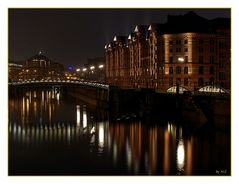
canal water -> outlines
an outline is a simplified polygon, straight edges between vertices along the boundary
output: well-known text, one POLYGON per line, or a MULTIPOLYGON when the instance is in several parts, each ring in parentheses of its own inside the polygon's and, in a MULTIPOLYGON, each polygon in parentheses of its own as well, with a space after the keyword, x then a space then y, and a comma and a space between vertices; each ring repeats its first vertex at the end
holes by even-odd
POLYGON ((230 130, 216 129, 210 126, 211 122, 200 129, 191 131, 184 128, 171 118, 165 118, 161 119, 159 113, 157 116, 158 121, 150 122, 150 118, 143 120, 135 116, 126 117, 119 119, 109 120, 109 111, 102 108, 92 107, 59 91, 47 90, 27 90, 20 93, 16 96, 9 96, 9 175, 157 175, 161 176, 168 175, 231 175, 230 130))

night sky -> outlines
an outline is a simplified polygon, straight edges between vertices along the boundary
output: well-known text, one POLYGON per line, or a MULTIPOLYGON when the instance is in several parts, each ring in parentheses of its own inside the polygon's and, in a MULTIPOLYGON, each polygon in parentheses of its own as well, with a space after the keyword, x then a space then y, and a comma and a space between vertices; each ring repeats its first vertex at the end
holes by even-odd
MULTIPOLYGON (((193 9, 140 9, 56 9, 9 9, 9 61, 24 61, 32 56, 42 50, 44 55, 45 55, 52 60, 66 65, 71 64, 75 66, 82 66, 87 60, 87 58, 100 57, 104 55, 104 45, 113 40, 114 35, 127 35, 134 30, 135 25, 138 24, 148 25, 151 23, 162 23, 166 22, 168 14, 173 15, 182 15, 193 9)), ((210 19, 220 17, 230 18, 230 9, 200 9, 194 10, 198 15, 210 19)))

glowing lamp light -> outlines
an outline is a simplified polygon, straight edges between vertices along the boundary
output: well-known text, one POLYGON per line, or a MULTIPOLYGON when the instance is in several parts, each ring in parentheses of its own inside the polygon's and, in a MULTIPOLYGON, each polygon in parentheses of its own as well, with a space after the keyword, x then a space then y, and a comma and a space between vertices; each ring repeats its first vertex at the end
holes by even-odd
POLYGON ((99 65, 99 68, 103 68, 105 66, 103 65, 99 65))
POLYGON ((87 68, 83 68, 83 71, 87 71, 87 68))
POLYGON ((95 66, 91 66, 90 68, 91 70, 95 69, 95 66))
POLYGON ((179 62, 184 62, 184 58, 181 57, 179 58, 178 59, 179 62))
POLYGON ((76 71, 79 72, 80 72, 80 68, 77 68, 76 71))
POLYGON ((72 71, 73 70, 73 66, 69 66, 67 67, 69 71, 72 71))

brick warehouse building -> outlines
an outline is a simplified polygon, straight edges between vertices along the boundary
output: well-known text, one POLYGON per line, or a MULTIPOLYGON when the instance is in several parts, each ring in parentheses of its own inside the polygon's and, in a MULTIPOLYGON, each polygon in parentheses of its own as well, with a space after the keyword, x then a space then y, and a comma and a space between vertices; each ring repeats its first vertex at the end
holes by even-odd
POLYGON ((166 23, 162 24, 152 24, 148 26, 136 25, 134 32, 127 37, 123 36, 115 36, 113 41, 105 46, 106 74, 106 80, 108 84, 118 86, 122 88, 151 88, 165 91, 179 82, 180 86, 192 90, 196 90, 204 86, 211 85, 230 89, 230 60, 231 56, 230 37, 230 19, 226 18, 220 18, 208 20, 199 16, 193 12, 189 12, 182 16, 173 16, 169 15, 166 23))

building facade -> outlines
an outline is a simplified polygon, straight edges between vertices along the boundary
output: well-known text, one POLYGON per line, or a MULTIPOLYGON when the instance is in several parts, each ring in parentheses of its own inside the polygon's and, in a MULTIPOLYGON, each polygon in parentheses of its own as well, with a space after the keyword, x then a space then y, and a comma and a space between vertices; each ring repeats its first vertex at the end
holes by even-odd
POLYGON ((13 62, 10 62, 8 65, 8 71, 9 77, 8 75, 9 81, 10 82, 18 81, 19 79, 19 74, 22 70, 23 65, 22 64, 18 64, 13 62))
POLYGON ((52 61, 45 56, 41 54, 41 52, 38 53, 26 61, 22 68, 21 72, 19 72, 19 80, 58 80, 65 79, 64 70, 64 66, 58 63, 52 61))
POLYGON ((220 18, 212 20, 208 20, 201 17, 192 12, 190 12, 182 16, 168 16, 168 21, 164 24, 152 24, 148 26, 137 25, 132 33, 127 38, 115 36, 113 41, 105 46, 106 74, 106 80, 108 84, 118 86, 122 88, 149 88, 162 90, 164 91, 178 84, 185 88, 193 91, 208 85, 230 89, 230 49, 230 38, 230 19, 220 18))

